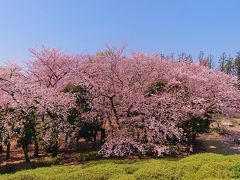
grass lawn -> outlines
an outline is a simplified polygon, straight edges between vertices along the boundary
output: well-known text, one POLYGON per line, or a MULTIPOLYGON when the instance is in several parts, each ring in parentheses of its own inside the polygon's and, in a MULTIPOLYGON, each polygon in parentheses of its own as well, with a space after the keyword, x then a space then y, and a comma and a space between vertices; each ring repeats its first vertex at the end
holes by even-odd
POLYGON ((240 155, 231 155, 227 156, 208 153, 202 153, 204 154, 199 154, 180 159, 162 158, 164 159, 136 160, 105 160, 91 161, 83 165, 67 166, 54 166, 20 171, 13 174, 6 174, 0 175, 0 180, 11 179, 15 180, 18 179, 26 180, 37 179, 54 179, 58 180, 65 179, 81 179, 85 180, 102 179, 165 179, 192 179, 190 180, 199 179, 240 179, 240 155))

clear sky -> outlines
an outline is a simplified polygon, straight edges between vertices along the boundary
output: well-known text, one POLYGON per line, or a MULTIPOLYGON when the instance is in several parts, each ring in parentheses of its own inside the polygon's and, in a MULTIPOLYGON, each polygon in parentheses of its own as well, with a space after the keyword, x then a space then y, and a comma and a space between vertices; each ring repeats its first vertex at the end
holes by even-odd
POLYGON ((211 53, 217 58, 224 51, 233 55, 240 50, 240 0, 0 0, 0 64, 7 60, 14 60, 21 62, 30 58, 28 48, 41 48, 43 44, 46 47, 56 47, 64 50, 68 53, 94 53, 97 51, 103 50, 106 44, 118 47, 127 42, 128 46, 128 50, 151 52, 173 53, 178 54, 182 52, 191 53, 196 58, 200 50, 211 53))

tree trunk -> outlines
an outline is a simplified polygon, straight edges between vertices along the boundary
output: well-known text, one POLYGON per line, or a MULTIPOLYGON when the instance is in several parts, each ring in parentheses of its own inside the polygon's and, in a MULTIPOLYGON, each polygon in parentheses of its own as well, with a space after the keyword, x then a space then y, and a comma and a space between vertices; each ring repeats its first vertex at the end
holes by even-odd
POLYGON ((52 157, 56 157, 58 154, 58 143, 56 142, 54 146, 52 148, 52 157))
POLYGON ((39 157, 39 148, 38 141, 36 138, 34 141, 34 157, 37 158, 39 157))
POLYGON ((196 134, 193 134, 192 137, 192 143, 194 143, 196 139, 196 134))
POLYGON ((8 161, 10 158, 10 147, 11 145, 9 141, 7 144, 6 158, 8 161))
POLYGON ((106 136, 105 131, 104 129, 101 129, 101 140, 100 138, 101 145, 104 144, 106 136))
POLYGON ((28 155, 28 145, 23 144, 22 146, 24 154, 25 160, 26 163, 30 163, 30 159, 28 155))
POLYGON ((3 147, 1 143, 0 148, 0 168, 3 160, 2 156, 3 154, 2 155, 3 151, 3 147))
POLYGON ((93 145, 92 149, 93 148, 94 151, 95 149, 96 144, 97 132, 99 131, 95 130, 94 133, 93 145))
POLYGON ((0 168, 3 161, 2 152, 0 155, 0 168))
POLYGON ((189 155, 193 154, 193 145, 191 143, 189 146, 188 156, 189 155))
POLYGON ((0 148, 0 153, 4 152, 3 151, 3 147, 1 143, 0 148))
POLYGON ((65 148, 66 150, 69 146, 68 139, 68 134, 66 134, 65 139, 65 148))
POLYGON ((77 152, 78 148, 78 145, 80 137, 81 136, 77 135, 76 138, 75 147, 77 152))

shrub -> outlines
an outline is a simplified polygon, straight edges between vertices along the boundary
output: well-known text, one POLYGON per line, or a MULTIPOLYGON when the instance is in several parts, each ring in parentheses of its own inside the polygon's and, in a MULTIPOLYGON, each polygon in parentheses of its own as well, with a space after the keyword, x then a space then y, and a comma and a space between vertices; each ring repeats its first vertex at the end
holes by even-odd
POLYGON ((15 175, 14 175, 7 179, 12 180, 17 180, 15 179, 20 180, 39 180, 44 178, 42 177, 41 177, 38 175, 34 173, 19 173, 15 175))
POLYGON ((62 154, 59 154, 55 157, 53 157, 49 160, 48 161, 49 164, 57 165, 62 163, 65 158, 65 154, 64 153, 60 153, 62 154))
POLYGON ((78 152, 75 156, 76 161, 79 162, 92 160, 96 160, 101 158, 101 155, 96 151, 90 151, 92 152, 79 153, 78 152))
POLYGON ((82 170, 72 174, 70 174, 68 178, 65 179, 80 179, 89 180, 100 179, 104 179, 102 180, 108 179, 115 176, 125 174, 124 168, 123 170, 120 166, 119 166, 113 163, 103 163, 105 164, 100 164, 95 166, 82 169, 82 170))
POLYGON ((160 91, 164 89, 164 88, 167 84, 168 83, 167 80, 163 79, 159 80, 155 82, 149 87, 147 92, 148 96, 150 96, 154 94, 156 94, 160 91))
POLYGON ((231 170, 233 174, 232 173, 232 178, 240 179, 240 164, 236 166, 235 165, 232 169, 231 167, 231 170))
POLYGON ((129 174, 123 174, 121 175, 112 177, 112 178, 109 179, 111 180, 136 180, 136 179, 133 175, 129 174))

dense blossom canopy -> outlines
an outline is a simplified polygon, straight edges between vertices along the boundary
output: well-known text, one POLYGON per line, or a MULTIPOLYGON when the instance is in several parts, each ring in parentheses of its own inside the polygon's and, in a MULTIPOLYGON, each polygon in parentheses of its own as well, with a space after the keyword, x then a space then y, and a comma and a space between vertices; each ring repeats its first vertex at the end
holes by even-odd
POLYGON ((81 111, 81 117, 77 120, 93 123, 97 121, 106 132, 106 138, 100 152, 107 156, 122 156, 139 152, 143 154, 151 153, 158 155, 169 152, 172 146, 179 147, 185 145, 188 137, 182 125, 191 119, 217 119, 219 115, 236 116, 240 114, 240 95, 236 85, 236 79, 221 72, 216 71, 197 63, 193 63, 186 60, 175 61, 171 59, 167 60, 157 55, 149 55, 142 53, 134 53, 129 56, 123 55, 121 50, 115 50, 109 49, 105 52, 92 56, 67 56, 54 49, 45 49, 39 52, 31 49, 34 59, 29 61, 23 69, 16 65, 11 65, 4 67, 0 70, 0 93, 1 99, 0 106, 4 115, 1 122, 4 130, 3 137, 13 137, 15 128, 24 129, 25 117, 34 111, 36 126, 41 123, 45 128, 39 133, 44 143, 49 144, 53 143, 52 138, 58 139, 59 135, 63 134, 68 138, 72 138, 78 129, 73 127, 68 120, 69 110, 77 107, 76 101, 77 97, 76 93, 63 91, 65 87, 69 85, 82 86, 86 91, 85 98, 87 99, 88 111, 81 111))

